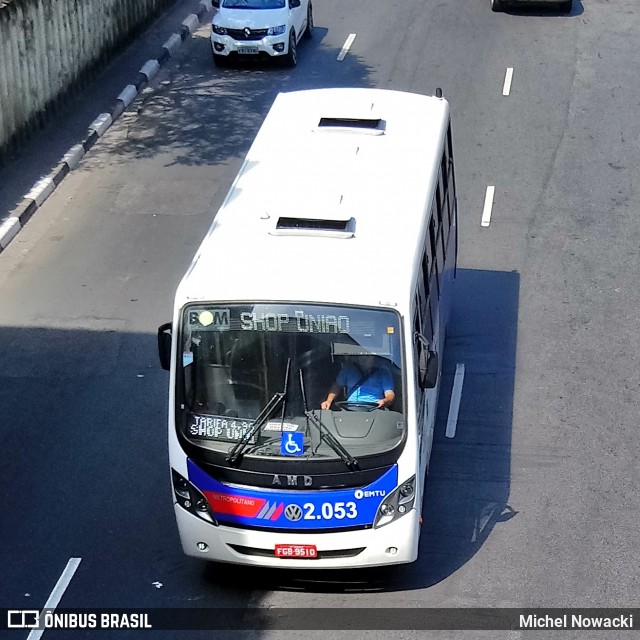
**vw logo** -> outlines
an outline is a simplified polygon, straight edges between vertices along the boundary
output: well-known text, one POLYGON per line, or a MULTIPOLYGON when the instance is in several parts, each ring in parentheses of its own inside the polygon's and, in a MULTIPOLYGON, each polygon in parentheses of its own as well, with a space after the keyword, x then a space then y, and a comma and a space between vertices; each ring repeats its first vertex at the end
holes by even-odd
POLYGON ((293 522, 299 521, 302 517, 302 511, 301 507, 295 504, 289 504, 285 509, 284 513, 287 519, 293 522))
POLYGON ((251 35, 251 30, 248 28, 244 28, 244 33, 247 37, 251 35))

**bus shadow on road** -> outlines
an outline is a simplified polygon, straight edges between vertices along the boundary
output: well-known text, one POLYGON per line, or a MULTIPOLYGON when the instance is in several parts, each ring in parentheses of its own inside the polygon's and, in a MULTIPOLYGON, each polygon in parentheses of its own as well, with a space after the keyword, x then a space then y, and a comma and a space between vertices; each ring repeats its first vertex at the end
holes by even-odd
POLYGON ((418 562, 407 567, 397 587, 407 589, 431 586, 451 576, 475 555, 496 526, 517 516, 517 512, 508 502, 510 491, 512 422, 520 281, 519 273, 458 269, 453 311, 448 331, 434 442, 423 510, 424 521, 418 562), (465 373, 455 435, 452 439, 445 436, 454 376, 458 364, 465 364, 465 373))
POLYGON ((338 593, 415 590, 435 585, 455 573, 475 555, 496 526, 507 523, 518 514, 508 503, 511 471, 511 440, 520 278, 517 272, 458 269, 452 315, 448 329, 434 442, 423 510, 423 527, 418 560, 414 564, 387 568, 320 571, 300 571, 213 566, 206 570, 207 580, 241 587, 251 583, 253 589, 338 593), (458 363, 465 364, 465 375, 455 435, 452 439, 445 436, 454 375, 458 363))

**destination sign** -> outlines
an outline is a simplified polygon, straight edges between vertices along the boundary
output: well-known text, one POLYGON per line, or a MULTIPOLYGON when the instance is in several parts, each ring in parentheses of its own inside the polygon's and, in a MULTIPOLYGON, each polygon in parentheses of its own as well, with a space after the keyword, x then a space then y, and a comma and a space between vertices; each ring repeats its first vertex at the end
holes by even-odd
MULTIPOLYGON (((239 442, 250 431, 253 425, 253 421, 249 419, 211 415, 198 415, 192 414, 187 429, 187 434, 192 437, 201 439, 214 440, 220 440, 232 442, 239 442)), ((254 444, 256 440, 255 436, 248 442, 254 444)))
POLYGON ((246 311, 240 312, 236 318, 229 308, 213 308, 209 309, 191 309, 188 313, 188 321, 191 328, 205 329, 213 331, 224 331, 235 330, 265 332, 285 332, 323 334, 350 334, 351 317, 344 314, 340 315, 328 313, 311 313, 301 310, 294 310, 293 314, 287 313, 254 312, 246 311))
POLYGON ((320 314, 310 314, 300 310, 296 310, 293 317, 287 314, 263 313, 256 313, 244 312, 240 314, 242 329, 252 331, 294 331, 304 333, 349 333, 350 318, 346 315, 320 314))

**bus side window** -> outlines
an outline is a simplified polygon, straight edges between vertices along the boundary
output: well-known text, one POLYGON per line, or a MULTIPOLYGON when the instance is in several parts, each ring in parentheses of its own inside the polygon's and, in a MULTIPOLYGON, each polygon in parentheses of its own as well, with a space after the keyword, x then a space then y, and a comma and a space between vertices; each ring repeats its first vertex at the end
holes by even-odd
POLYGON ((427 296, 424 307, 421 313, 422 321, 422 329, 421 333, 430 341, 432 341, 434 335, 432 318, 433 318, 431 306, 431 296, 427 296))
POLYGON ((447 221, 449 228, 454 224, 453 206, 452 193, 450 189, 448 189, 445 198, 444 207, 445 211, 443 216, 447 221))
POLYGON ((438 251, 437 258, 439 268, 441 275, 444 269, 446 248, 446 240, 448 237, 448 221, 440 208, 436 203, 437 213, 437 253, 438 251))
POLYGON ((445 203, 449 216, 449 225, 452 226, 455 224, 455 215, 454 211, 455 203, 455 180, 452 147, 451 126, 449 125, 445 142, 441 170, 443 174, 443 179, 446 191, 445 203))
POLYGON ((425 251, 423 257, 423 270, 425 283, 425 289, 430 292, 432 291, 431 286, 432 285, 430 270, 433 270, 434 261, 433 244, 431 240, 431 227, 428 228, 425 244, 425 251))
MULTIPOLYGON (((418 292, 415 301, 415 308, 413 322, 413 332, 414 336, 415 336, 421 333, 420 311, 420 296, 418 292)), ((419 371, 417 365, 415 368, 415 383, 417 388, 419 389, 418 378, 419 371)), ((417 346, 415 343, 415 337, 414 339, 414 360, 417 364, 417 346)), ((420 399, 420 393, 416 396, 420 399)))
POLYGON ((445 195, 448 190, 449 166, 449 158, 447 146, 445 143, 445 147, 441 162, 440 175, 445 195))
POLYGON ((444 264, 444 256, 441 247, 440 233, 438 233, 437 222, 436 220, 432 215, 429 226, 429 235, 431 250, 433 256, 432 261, 432 271, 430 281, 430 290, 433 295, 436 291, 438 298, 440 295, 441 288, 440 276, 441 276, 444 264))
POLYGON ((444 244, 446 245, 448 238, 449 228, 450 224, 447 209, 447 198, 446 189, 443 183, 443 174, 442 169, 439 172, 438 182, 436 188, 436 207, 440 231, 442 235, 444 244))
MULTIPOLYGON (((430 300, 430 295, 428 287, 428 270, 424 270, 418 279, 417 296, 416 302, 417 306, 418 322, 416 331, 424 336, 430 341, 433 336, 433 327, 430 300)), ((427 267, 426 252, 423 258, 423 267, 427 267)))
POLYGON ((431 260, 429 251, 426 248, 422 258, 422 265, 421 272, 419 276, 425 295, 427 299, 431 296, 430 279, 430 266, 431 260))

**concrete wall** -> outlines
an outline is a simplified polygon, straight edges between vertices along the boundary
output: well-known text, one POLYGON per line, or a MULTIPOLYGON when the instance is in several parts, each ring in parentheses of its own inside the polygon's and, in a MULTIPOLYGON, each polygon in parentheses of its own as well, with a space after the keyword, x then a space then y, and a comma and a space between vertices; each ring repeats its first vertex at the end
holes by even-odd
POLYGON ((9 152, 18 147, 34 123, 43 124, 62 97, 67 95, 85 78, 152 18, 176 0, 0 0, 0 161, 9 152))

